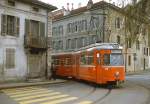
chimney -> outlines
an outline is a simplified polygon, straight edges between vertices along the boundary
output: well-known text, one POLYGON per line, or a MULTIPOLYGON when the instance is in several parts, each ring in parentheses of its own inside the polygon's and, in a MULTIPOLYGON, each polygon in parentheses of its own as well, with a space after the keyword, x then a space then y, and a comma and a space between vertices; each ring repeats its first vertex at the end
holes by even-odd
POLYGON ((70 11, 69 7, 69 3, 67 3, 67 10, 70 11))
POLYGON ((112 0, 109 0, 109 2, 110 4, 112 0))
POLYGON ((125 5, 125 1, 122 1, 122 7, 123 9, 125 5))
POLYGON ((72 2, 72 9, 70 10, 74 10, 74 4, 72 2))
POLYGON ((113 5, 115 5, 115 2, 113 2, 113 5))
POLYGON ((137 0, 132 0, 132 4, 135 5, 137 2, 137 0))
POLYGON ((87 9, 90 9, 93 5, 93 1, 91 0, 89 0, 87 5, 87 9))
POLYGON ((78 5, 78 8, 82 7, 81 6, 81 1, 78 5))

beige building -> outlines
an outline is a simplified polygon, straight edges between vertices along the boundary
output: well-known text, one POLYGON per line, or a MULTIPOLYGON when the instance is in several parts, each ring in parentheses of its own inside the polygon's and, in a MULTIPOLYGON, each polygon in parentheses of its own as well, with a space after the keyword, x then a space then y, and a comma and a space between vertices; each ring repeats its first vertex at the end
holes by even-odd
POLYGON ((129 21, 129 17, 123 8, 120 8, 112 4, 102 1, 93 4, 92 0, 88 1, 87 6, 72 10, 67 9, 67 10, 63 8, 63 12, 57 12, 57 14, 53 13, 53 22, 52 20, 53 26, 52 41, 53 47, 52 45, 53 51, 51 52, 57 53, 55 52, 70 51, 74 51, 84 46, 98 42, 116 42, 123 46, 124 48, 124 60, 127 72, 132 71, 138 71, 142 70, 149 69, 150 65, 149 54, 148 37, 149 32, 148 32, 146 24, 144 22, 139 28, 139 30, 137 34, 137 37, 133 37, 133 35, 128 26, 129 21))

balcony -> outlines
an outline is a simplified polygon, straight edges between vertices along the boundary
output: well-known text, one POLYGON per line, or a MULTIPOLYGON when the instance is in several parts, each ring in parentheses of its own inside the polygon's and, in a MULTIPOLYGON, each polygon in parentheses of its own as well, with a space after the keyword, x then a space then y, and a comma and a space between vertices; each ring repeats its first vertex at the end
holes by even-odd
POLYGON ((47 47, 47 38, 46 37, 42 37, 38 36, 38 37, 33 36, 35 37, 31 36, 26 36, 25 34, 24 40, 24 44, 25 48, 29 48, 42 49, 46 49, 47 47))

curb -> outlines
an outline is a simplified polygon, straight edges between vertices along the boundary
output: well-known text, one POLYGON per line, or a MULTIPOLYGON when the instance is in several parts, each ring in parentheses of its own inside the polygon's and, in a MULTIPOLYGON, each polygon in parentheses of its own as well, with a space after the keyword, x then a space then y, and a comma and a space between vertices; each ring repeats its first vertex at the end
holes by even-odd
POLYGON ((128 72, 127 71, 126 76, 135 75, 148 73, 150 72, 150 70, 146 70, 144 71, 140 71, 132 72, 128 72))
POLYGON ((67 82, 67 80, 64 80, 60 81, 55 81, 41 82, 27 83, 17 83, 13 84, 12 82, 12 85, 7 85, 9 84, 5 85, 0 85, 0 90, 4 89, 15 88, 23 87, 34 86, 43 85, 52 84, 63 83, 67 82))

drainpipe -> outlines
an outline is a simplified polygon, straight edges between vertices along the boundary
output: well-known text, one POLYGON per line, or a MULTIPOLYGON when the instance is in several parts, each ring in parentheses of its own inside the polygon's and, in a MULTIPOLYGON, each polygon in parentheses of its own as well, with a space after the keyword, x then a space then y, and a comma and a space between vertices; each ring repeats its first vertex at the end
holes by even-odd
POLYGON ((47 80, 48 76, 48 9, 47 12, 46 10, 47 14, 46 17, 47 15, 47 19, 46 28, 47 26, 46 31, 46 65, 45 76, 47 80))

